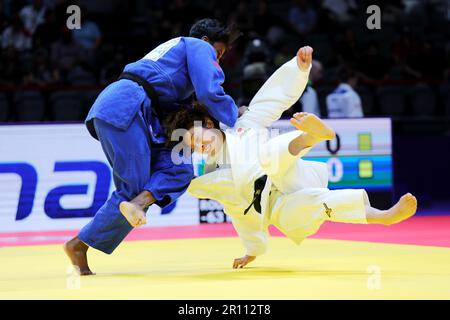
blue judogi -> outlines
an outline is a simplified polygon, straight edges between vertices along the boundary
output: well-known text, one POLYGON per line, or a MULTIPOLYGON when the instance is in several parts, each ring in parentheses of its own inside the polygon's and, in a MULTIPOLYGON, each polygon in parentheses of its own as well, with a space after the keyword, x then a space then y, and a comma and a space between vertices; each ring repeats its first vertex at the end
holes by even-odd
POLYGON ((111 253, 133 228, 119 211, 118 207, 121 201, 128 201, 144 190, 150 191, 157 200, 156 204, 162 207, 169 205, 185 192, 193 176, 192 164, 174 164, 171 160, 171 150, 164 146, 165 136, 158 116, 182 107, 184 102, 195 92, 198 101, 204 105, 213 117, 229 126, 233 126, 237 118, 237 108, 231 97, 225 94, 221 85, 224 80, 224 74, 216 60, 216 52, 210 44, 200 39, 185 37, 179 37, 171 40, 154 49, 141 60, 127 65, 123 71, 133 73, 143 78, 152 85, 157 93, 159 102, 156 116, 152 111, 152 101, 140 85, 133 81, 124 79, 114 82, 104 89, 94 103, 87 117, 86 122, 92 135, 99 140, 113 171, 114 182, 116 189, 108 200, 98 211, 93 220, 80 231, 79 238, 88 245, 106 253, 111 253))

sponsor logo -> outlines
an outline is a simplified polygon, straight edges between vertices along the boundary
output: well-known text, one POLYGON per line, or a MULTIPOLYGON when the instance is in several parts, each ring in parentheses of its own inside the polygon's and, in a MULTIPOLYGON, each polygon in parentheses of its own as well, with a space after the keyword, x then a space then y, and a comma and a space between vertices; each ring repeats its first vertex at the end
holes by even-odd
POLYGON ((325 208, 325 212, 328 217, 331 217, 332 209, 328 207, 326 203, 323 203, 323 205, 325 208))
MULTIPOLYGON (((67 218, 71 218, 92 217, 108 198, 109 194, 111 179, 111 171, 106 163, 99 161, 64 161, 55 163, 53 172, 93 172, 96 176, 93 197, 91 206, 84 208, 64 208, 61 204, 61 198, 67 195, 87 195, 89 184, 78 184, 62 185, 52 189, 46 194, 44 205, 44 211, 47 216, 54 219, 67 218)), ((21 179, 21 186, 15 220, 25 220, 32 212, 36 195, 38 183, 38 172, 31 164, 24 162, 16 163, 0 163, 0 174, 17 174, 21 179)))

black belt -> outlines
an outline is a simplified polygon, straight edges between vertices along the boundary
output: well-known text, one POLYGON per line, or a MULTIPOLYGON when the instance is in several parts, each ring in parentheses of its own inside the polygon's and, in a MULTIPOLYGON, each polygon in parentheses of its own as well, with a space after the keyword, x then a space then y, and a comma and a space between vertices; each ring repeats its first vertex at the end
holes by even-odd
POLYGON ((261 196, 267 180, 267 175, 263 175, 254 182, 254 196, 252 201, 248 208, 244 211, 244 215, 248 213, 252 206, 254 206, 256 211, 261 214, 261 196))
MULTIPOLYGON (((155 89, 147 80, 140 76, 136 74, 129 72, 122 72, 117 81, 124 79, 130 80, 135 82, 142 86, 147 95, 151 100, 151 113, 158 117, 159 99, 155 89)), ((91 136, 98 140, 97 133, 96 135, 94 125, 92 120, 86 122, 86 126, 91 136)))
POLYGON ((119 76, 118 80, 125 79, 133 81, 142 86, 147 95, 151 100, 151 112, 155 115, 157 116, 158 114, 157 110, 159 109, 159 99, 155 89, 154 88, 146 79, 134 73, 128 72, 124 72, 119 76))

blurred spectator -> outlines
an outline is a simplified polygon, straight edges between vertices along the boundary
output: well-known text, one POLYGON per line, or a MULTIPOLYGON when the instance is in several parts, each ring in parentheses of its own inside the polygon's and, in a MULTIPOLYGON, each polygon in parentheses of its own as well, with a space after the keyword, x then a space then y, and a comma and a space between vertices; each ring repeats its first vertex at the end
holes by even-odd
POLYGON ((267 45, 259 38, 257 38, 252 40, 247 46, 244 53, 244 62, 242 84, 242 90, 238 105, 248 105, 250 101, 271 73, 270 63, 270 54, 267 45))
POLYGON ((266 37, 266 38, 269 44, 273 47, 278 47, 278 46, 283 40, 285 36, 286 31, 285 30, 282 26, 272 26, 268 31, 266 37))
POLYGON ((45 21, 37 27, 33 37, 34 43, 34 47, 49 47, 53 42, 57 41, 61 32, 62 28, 62 24, 58 20, 56 16, 56 10, 47 10, 45 14, 45 21))
POLYGON ((65 29, 61 34, 59 40, 51 45, 50 58, 52 64, 60 71, 62 76, 64 77, 76 63, 78 60, 78 48, 72 40, 72 35, 69 30, 65 29))
POLYGON ((22 79, 22 85, 27 86, 43 86, 47 84, 51 84, 59 81, 60 76, 58 70, 51 70, 48 59, 48 53, 43 49, 39 49, 34 55, 33 64, 24 70, 24 75, 22 79))
POLYGON ((395 63, 391 66, 389 74, 391 78, 400 78, 398 79, 407 78, 420 78, 421 76, 420 71, 413 68, 412 64, 416 59, 419 55, 420 45, 418 39, 412 36, 411 30, 406 27, 401 30, 399 39, 392 44, 393 59, 395 63))
POLYGON ((229 18, 229 23, 233 23, 237 25, 239 25, 240 30, 246 33, 247 33, 252 29, 253 23, 252 18, 253 18, 250 14, 249 8, 247 3, 244 1, 239 1, 237 8, 234 9, 233 12, 229 18))
MULTIPOLYGON (((168 10, 165 11, 162 20, 162 27, 164 31, 163 33, 164 39, 169 39, 178 36, 182 34, 188 34, 191 25, 194 22, 209 15, 209 12, 202 7, 197 6, 193 4, 190 0, 176 0, 168 3, 168 10)), ((220 18, 225 19, 225 16, 220 18)))
POLYGON ((100 46, 102 34, 98 26, 94 21, 90 20, 88 10, 82 8, 81 23, 81 29, 72 29, 72 36, 74 43, 83 49, 90 53, 96 50, 100 46))
POLYGON ((428 79, 442 79, 443 75, 443 70, 445 69, 445 65, 444 54, 439 49, 434 47, 427 39, 422 44, 419 54, 414 64, 414 67, 417 68, 423 78, 428 79))
POLYGON ((101 70, 100 79, 100 83, 103 85, 107 85, 117 80, 120 75, 122 72, 126 62, 125 61, 123 51, 121 48, 115 50, 115 53, 113 58, 111 62, 110 60, 107 65, 101 70))
POLYGON ((267 44, 259 38, 255 38, 249 42, 244 52, 243 67, 242 90, 238 105, 247 105, 268 77, 273 71, 270 61, 270 53, 267 44))
POLYGON ((320 117, 321 115, 318 96, 316 91, 313 87, 313 84, 322 78, 323 67, 321 63, 317 60, 313 60, 311 69, 309 77, 309 81, 307 86, 303 94, 300 99, 302 107, 302 111, 312 113, 320 117))
POLYGON ((332 93, 327 96, 326 101, 328 113, 328 118, 349 118, 364 117, 360 98, 358 94, 354 89, 358 81, 356 73, 352 70, 348 68, 344 68, 339 73, 339 77, 341 82, 337 88, 332 93))
POLYGON ((292 52, 290 52, 288 45, 285 40, 281 45, 274 58, 274 64, 275 68, 278 68, 286 62, 289 61, 292 57, 292 52))
POLYGON ((0 83, 5 84, 17 84, 20 79, 20 73, 17 71, 20 70, 19 65, 18 55, 16 49, 13 47, 9 47, 1 51, 0 62, 0 83))
POLYGON ((394 23, 397 19, 401 19, 402 15, 404 14, 405 6, 403 2, 403 0, 377 0, 376 4, 380 7, 382 13, 382 23, 394 23))
POLYGON ((445 55, 444 57, 446 66, 444 72, 444 80, 447 80, 445 81, 450 82, 450 41, 447 41, 445 48, 445 55))
POLYGON ((251 100, 256 94, 261 87, 267 79, 269 74, 267 70, 267 65, 263 62, 255 62, 246 66, 243 71, 242 88, 242 92, 240 97, 238 101, 238 105, 240 106, 249 104, 251 100))
POLYGON ((5 29, 2 34, 2 48, 4 49, 12 47, 18 51, 28 50, 32 48, 32 39, 29 35, 25 30, 22 21, 19 16, 15 16, 12 21, 10 26, 5 29))
POLYGON ((399 57, 400 60, 407 60, 410 55, 418 52, 420 44, 418 39, 412 35, 411 28, 405 27, 400 31, 400 35, 398 40, 394 41, 392 45, 392 49, 394 54, 399 57))
POLYGON ((3 31, 6 25, 6 14, 4 10, 4 5, 2 1, 0 1, 0 34, 3 31))
POLYGON ((410 9, 410 14, 416 18, 421 19, 419 20, 425 21, 431 18, 432 19, 439 20, 444 19, 448 19, 448 15, 449 5, 448 0, 430 0, 426 1, 418 1, 412 2, 412 5, 410 9))
POLYGON ((38 79, 47 84, 51 84, 55 83, 60 82, 60 75, 59 70, 50 65, 50 61, 49 54, 46 49, 41 49, 36 52, 35 57, 34 64, 34 68, 36 71, 38 79))
POLYGON ((168 7, 165 11, 161 12, 161 16, 159 18, 159 23, 154 24, 158 28, 158 32, 155 34, 161 42, 165 41, 162 39, 169 39, 173 38, 178 35, 182 34, 187 19, 193 18, 191 9, 189 5, 189 1, 185 0, 178 0, 168 3, 168 7))
POLYGON ((313 7, 309 3, 307 0, 294 0, 291 7, 289 11, 289 21, 294 30, 301 35, 309 34, 315 27, 317 22, 317 13, 313 7))
POLYGON ((345 31, 341 40, 338 41, 336 45, 336 54, 338 63, 343 64, 353 64, 360 59, 360 53, 361 51, 357 43, 355 35, 351 28, 345 29, 345 31))
POLYGON ((265 42, 260 38, 255 38, 249 42, 245 50, 244 55, 244 65, 252 64, 253 63, 258 62, 262 62, 266 64, 270 62, 270 54, 269 49, 265 42))
POLYGON ((25 29, 30 36, 32 36, 37 28, 40 24, 44 23, 45 19, 46 6, 44 5, 43 0, 33 0, 31 4, 24 7, 20 10, 20 17, 24 24, 25 29))
POLYGON ((265 0, 259 0, 257 6, 257 10, 255 15, 253 19, 253 25, 252 30, 258 35, 256 36, 264 37, 271 46, 276 47, 282 42, 286 33, 292 29, 292 28, 289 22, 277 15, 272 12, 269 7, 269 1, 265 0))
POLYGON ((75 85, 86 85, 91 86, 96 84, 97 80, 94 74, 90 72, 85 64, 81 63, 74 66, 67 75, 66 79, 68 83, 75 85))
POLYGON ((336 22, 341 24, 348 23, 353 17, 355 13, 357 8, 357 4, 355 0, 324 0, 322 4, 322 8, 328 13, 328 17, 332 20, 336 22))
POLYGON ((371 41, 368 46, 366 53, 360 58, 359 64, 359 68, 362 74, 362 77, 366 80, 379 80, 383 79, 387 77, 389 62, 387 58, 386 58, 380 53, 379 46, 375 41, 371 41))
MULTIPOLYGON (((365 9, 372 2, 368 0, 291 0, 287 1, 255 0, 248 3, 242 0, 211 0, 205 5, 199 0, 163 0, 131 2, 122 0, 97 2, 85 0, 72 2, 89 6, 89 11, 82 7, 82 29, 72 31, 66 30, 68 0, 0 0, 0 84, 44 85, 50 83, 98 85, 98 78, 103 86, 116 79, 126 62, 141 58, 152 47, 169 39, 187 33, 190 25, 197 19, 212 15, 222 20, 236 21, 244 34, 227 54, 222 66, 226 76, 226 90, 243 104, 247 104, 270 74, 284 63, 292 58, 299 46, 309 44, 316 49, 315 55, 324 65, 323 87, 316 87, 320 76, 315 77, 317 62, 313 63, 309 83, 302 97, 292 110, 296 111, 305 110, 316 114, 325 113, 324 95, 330 91, 329 85, 338 81, 338 71, 345 67, 353 70, 364 84, 372 89, 371 85, 383 86, 405 80, 412 83, 429 82, 434 92, 446 81, 450 81, 450 43, 448 39, 449 21, 444 19, 444 11, 450 12, 447 0, 389 0, 372 1, 382 8, 382 30, 368 31, 365 25, 366 14, 365 9), (317 108, 317 89, 321 109, 317 108)), ((373 109, 368 108, 366 113, 380 112, 379 100, 372 97, 373 109)), ((441 98, 438 102, 441 113, 444 103, 441 98)), ((360 93, 364 102, 366 97, 362 89, 360 93)))
POLYGON ((260 36, 266 36, 269 30, 270 29, 276 27, 283 27, 285 23, 280 18, 273 14, 269 9, 269 5, 267 0, 259 0, 258 3, 256 14, 253 20, 253 30, 260 36))

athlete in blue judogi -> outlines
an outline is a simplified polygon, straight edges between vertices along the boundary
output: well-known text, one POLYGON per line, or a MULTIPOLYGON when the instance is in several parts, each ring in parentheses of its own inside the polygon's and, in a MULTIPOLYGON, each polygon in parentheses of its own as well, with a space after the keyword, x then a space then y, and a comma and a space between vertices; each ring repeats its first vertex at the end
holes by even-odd
POLYGON ((85 275, 92 274, 87 261, 87 249, 92 247, 108 254, 112 253, 132 229, 143 222, 127 220, 121 213, 119 208, 121 203, 132 205, 132 201, 142 207, 147 207, 154 203, 162 207, 169 205, 184 193, 193 177, 193 166, 187 163, 175 164, 171 161, 171 149, 165 147, 165 137, 161 121, 166 113, 183 107, 194 92, 198 101, 205 106, 214 118, 229 126, 233 126, 237 118, 238 110, 232 98, 226 94, 221 86, 224 80, 224 75, 218 63, 227 48, 232 32, 216 20, 204 19, 194 24, 190 32, 190 37, 181 37, 170 40, 154 49, 141 60, 127 65, 118 81, 111 84, 102 91, 94 103, 86 119, 87 128, 93 137, 99 140, 106 156, 113 170, 113 178, 116 189, 90 222, 79 232, 78 236, 67 242, 64 247, 73 265, 79 268, 80 274, 85 275))

